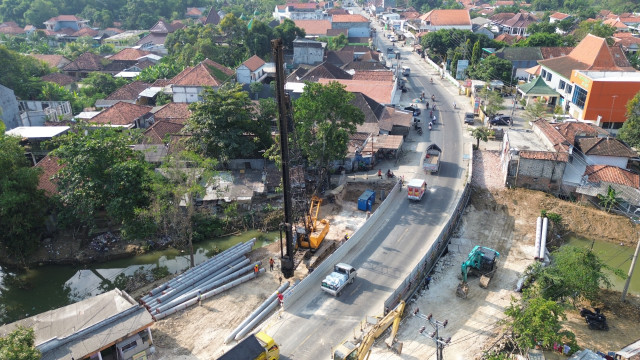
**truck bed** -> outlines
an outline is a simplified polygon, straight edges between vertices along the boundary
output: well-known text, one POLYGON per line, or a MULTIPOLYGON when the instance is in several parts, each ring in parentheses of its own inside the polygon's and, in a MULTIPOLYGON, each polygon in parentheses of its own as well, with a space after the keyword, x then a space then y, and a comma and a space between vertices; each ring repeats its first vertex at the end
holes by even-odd
POLYGON ((438 163, 440 154, 437 152, 433 153, 435 154, 431 154, 427 153, 428 157, 425 157, 424 162, 426 164, 436 164, 438 163))

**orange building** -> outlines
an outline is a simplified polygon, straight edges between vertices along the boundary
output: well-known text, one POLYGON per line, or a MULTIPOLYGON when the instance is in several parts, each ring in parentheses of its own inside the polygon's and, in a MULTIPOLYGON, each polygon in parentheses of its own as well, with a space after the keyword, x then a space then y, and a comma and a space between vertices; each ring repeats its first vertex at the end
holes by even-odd
POLYGON ((615 71, 572 70, 570 81, 574 84, 574 88, 568 113, 574 118, 586 121, 593 121, 606 129, 618 129, 626 119, 626 105, 640 90, 640 72, 615 71))

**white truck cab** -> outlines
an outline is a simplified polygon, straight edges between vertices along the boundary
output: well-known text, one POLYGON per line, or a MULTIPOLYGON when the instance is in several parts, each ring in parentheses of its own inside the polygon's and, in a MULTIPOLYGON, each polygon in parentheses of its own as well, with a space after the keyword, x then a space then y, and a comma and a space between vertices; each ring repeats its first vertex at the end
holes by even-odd
POLYGON ((344 288, 348 284, 353 283, 356 276, 356 271, 354 267, 345 263, 339 263, 334 266, 334 271, 326 277, 322 282, 321 286, 322 290, 334 296, 339 296, 344 288))

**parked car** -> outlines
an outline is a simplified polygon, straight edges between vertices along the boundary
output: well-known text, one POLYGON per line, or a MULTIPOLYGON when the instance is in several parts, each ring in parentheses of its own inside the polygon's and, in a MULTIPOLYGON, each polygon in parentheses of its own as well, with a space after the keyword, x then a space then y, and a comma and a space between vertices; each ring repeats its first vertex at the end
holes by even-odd
POLYGON ((464 118, 464 123, 466 124, 473 125, 475 121, 474 117, 474 113, 468 112, 466 112, 464 118))
POLYGON ((511 124, 512 120, 513 119, 509 116, 508 116, 500 115, 502 116, 497 116, 493 118, 490 122, 491 125, 498 126, 507 126, 511 124))
POLYGON ((421 110, 419 108, 411 106, 408 106, 404 108, 404 110, 409 111, 411 111, 413 114, 413 116, 419 116, 421 114, 421 110))

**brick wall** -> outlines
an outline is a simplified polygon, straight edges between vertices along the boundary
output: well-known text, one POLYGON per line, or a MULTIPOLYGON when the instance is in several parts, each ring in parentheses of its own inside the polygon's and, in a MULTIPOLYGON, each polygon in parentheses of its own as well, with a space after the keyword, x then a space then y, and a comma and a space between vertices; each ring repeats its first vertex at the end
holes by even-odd
POLYGON ((562 178, 566 163, 547 160, 527 159, 520 158, 514 183, 514 187, 521 187, 544 191, 558 192, 562 184, 562 178))

